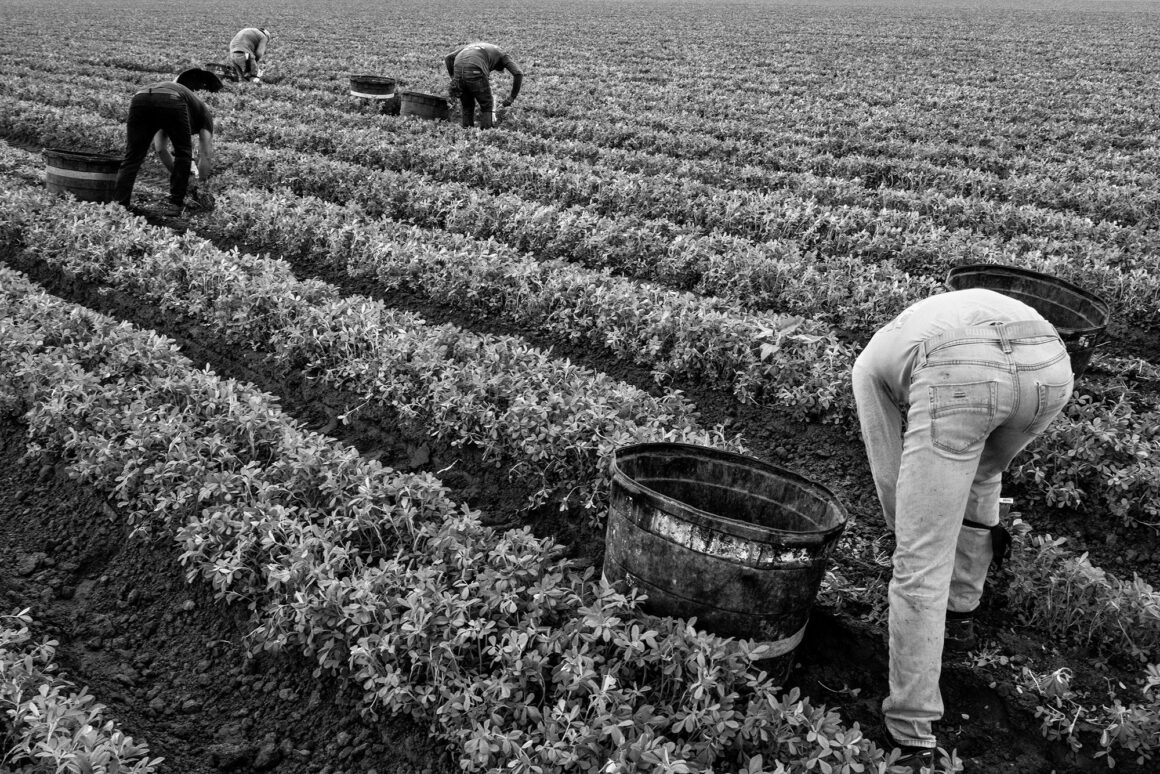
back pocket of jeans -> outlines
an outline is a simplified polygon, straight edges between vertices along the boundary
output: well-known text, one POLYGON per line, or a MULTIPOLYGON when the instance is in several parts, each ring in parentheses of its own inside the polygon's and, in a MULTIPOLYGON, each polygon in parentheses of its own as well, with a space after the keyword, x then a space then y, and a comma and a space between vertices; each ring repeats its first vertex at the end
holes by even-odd
POLYGON ((1039 435, 1043 433, 1054 419, 1066 405, 1072 393, 1073 385, 1070 381, 1064 384, 1053 384, 1037 383, 1037 402, 1036 413, 1034 417, 1025 429, 1028 434, 1039 435))
POLYGON ((993 381, 961 384, 935 385, 929 388, 932 442, 936 448, 956 454, 964 453, 986 438, 991 430, 996 410, 997 388, 993 381))

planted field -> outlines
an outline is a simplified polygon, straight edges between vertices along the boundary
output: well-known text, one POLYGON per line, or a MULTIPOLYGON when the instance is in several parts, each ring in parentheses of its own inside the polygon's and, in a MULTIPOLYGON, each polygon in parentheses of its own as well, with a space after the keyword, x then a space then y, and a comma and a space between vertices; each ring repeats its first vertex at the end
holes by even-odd
POLYGON ((211 4, 9 0, 0 10, 0 642, 0 771, 216 772, 888 772, 895 757, 876 734, 886 685, 886 598, 891 548, 857 432, 849 367, 872 332, 911 302, 940 291, 952 267, 997 262, 1051 273, 1103 296, 1113 309, 1106 336, 1066 410, 1005 476, 1017 545, 984 594, 980 647, 944 659, 941 771, 1018 772, 1154 771, 1160 744, 1160 245, 1160 40, 1150 4, 996 5, 552 1, 484 5, 455 2, 211 4), (748 453, 823 482, 851 513, 788 680, 768 674, 765 645, 708 636, 687 620, 647 616, 632 593, 600 584, 611 451, 637 441, 683 441, 748 453), (205 96, 217 119, 216 209, 171 219, 155 214, 168 178, 152 154, 134 191, 145 215, 47 193, 42 148, 121 153, 132 92, 194 64, 222 61, 231 35, 248 24, 272 28, 265 80, 205 96), (489 133, 380 111, 350 96, 350 74, 394 76, 419 92, 446 92, 442 55, 465 39, 494 40, 524 67, 524 90, 502 125, 489 133))

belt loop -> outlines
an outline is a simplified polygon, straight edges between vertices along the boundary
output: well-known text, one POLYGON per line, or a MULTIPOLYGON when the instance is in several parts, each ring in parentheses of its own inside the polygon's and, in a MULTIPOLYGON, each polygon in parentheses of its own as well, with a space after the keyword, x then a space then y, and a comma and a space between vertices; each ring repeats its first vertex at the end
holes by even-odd
POLYGON ((1005 324, 999 324, 994 327, 996 327, 1000 340, 1001 348, 1004 353, 1009 355, 1013 352, 1013 348, 1009 339, 1005 324))

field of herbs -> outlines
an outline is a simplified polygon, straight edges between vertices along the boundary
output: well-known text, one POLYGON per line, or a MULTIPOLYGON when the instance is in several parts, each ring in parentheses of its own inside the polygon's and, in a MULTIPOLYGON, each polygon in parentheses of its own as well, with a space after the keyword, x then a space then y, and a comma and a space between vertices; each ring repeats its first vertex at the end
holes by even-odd
POLYGON ((1113 309, 1106 336, 1067 409, 1007 474, 1014 553, 988 580, 977 649, 944 659, 940 772, 1154 772, 1160 758, 1160 272, 1160 10, 1145 2, 985 3, 593 0, 212 3, 207 0, 6 0, 0 21, 0 772, 332 773, 890 773, 896 756, 877 735, 886 683, 886 596, 891 549, 857 433, 848 372, 871 333, 911 302, 941 291, 949 268, 994 262, 1049 272, 1103 296, 1113 309), (685 441, 748 453, 819 480, 851 513, 787 681, 765 672, 764 645, 709 636, 687 620, 648 616, 634 592, 600 583, 611 451, 627 442, 685 441), (216 120, 215 210, 155 216, 168 177, 152 156, 134 193, 145 215, 47 193, 41 149, 121 153, 131 94, 197 63, 222 61, 238 28, 271 28, 265 84, 234 84, 206 97, 216 120), (349 95, 351 74, 394 76, 416 91, 446 93, 445 52, 474 38, 499 43, 525 70, 523 92, 500 128, 487 132, 385 112, 349 95))

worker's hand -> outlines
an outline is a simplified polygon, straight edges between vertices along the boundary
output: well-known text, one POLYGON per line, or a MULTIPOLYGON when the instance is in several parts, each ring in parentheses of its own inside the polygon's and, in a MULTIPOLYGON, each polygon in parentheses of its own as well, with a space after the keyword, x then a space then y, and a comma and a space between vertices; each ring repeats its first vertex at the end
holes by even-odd
POLYGON ((513 101, 511 98, 507 98, 502 101, 502 106, 506 108, 506 107, 510 107, 513 103, 513 101))

